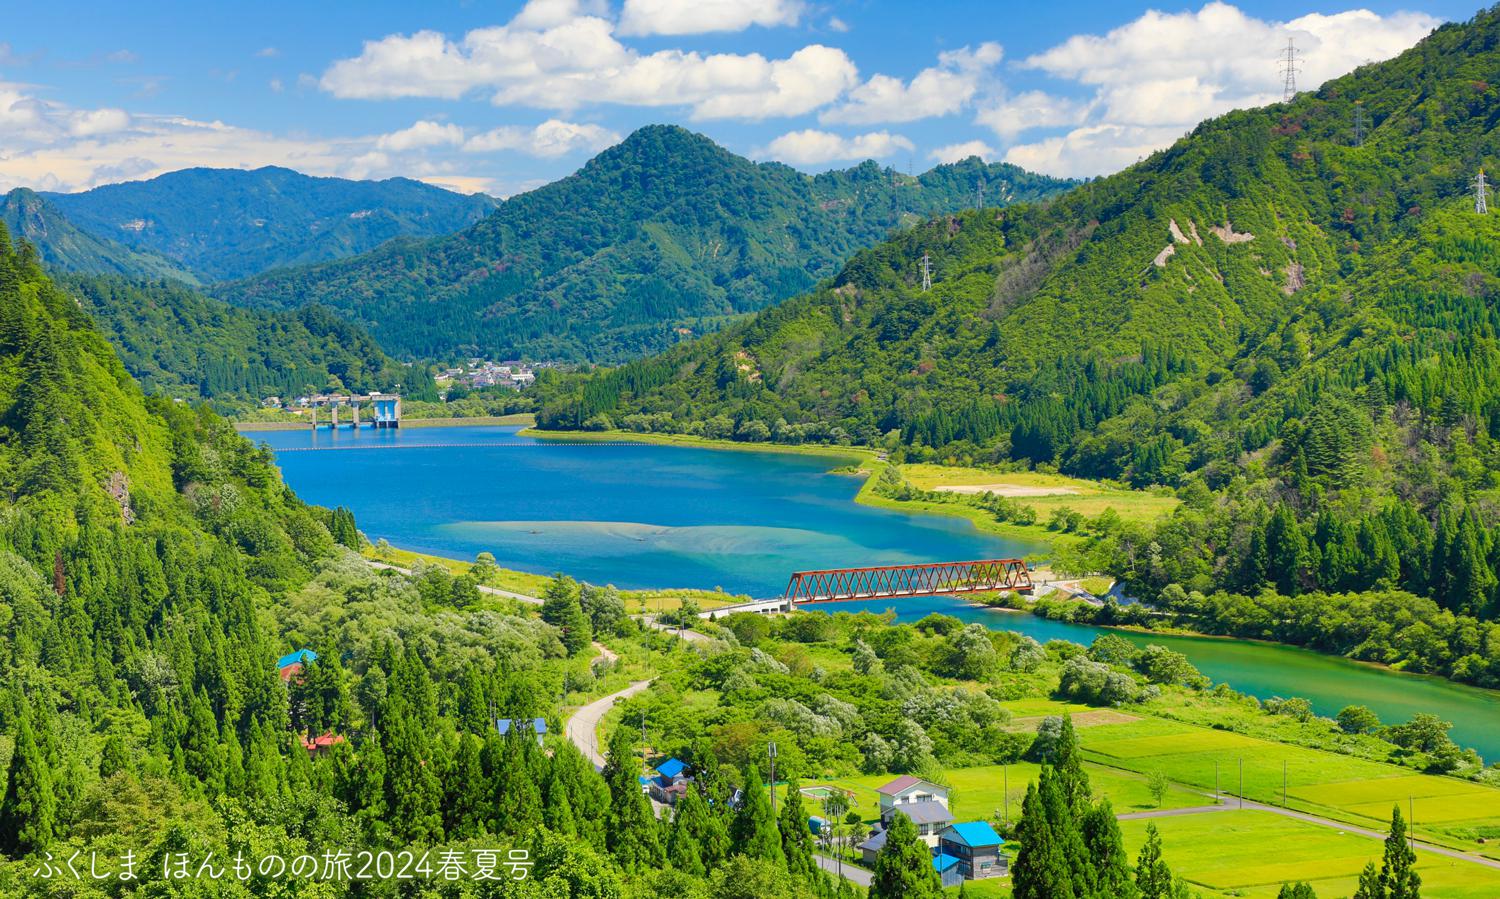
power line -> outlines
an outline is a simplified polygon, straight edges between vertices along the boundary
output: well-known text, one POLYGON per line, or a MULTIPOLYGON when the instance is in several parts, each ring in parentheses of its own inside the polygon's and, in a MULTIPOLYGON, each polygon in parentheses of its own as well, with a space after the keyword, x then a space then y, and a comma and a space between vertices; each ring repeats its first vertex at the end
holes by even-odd
POLYGON ((1293 39, 1289 37, 1287 45, 1280 59, 1280 68, 1284 83, 1283 101, 1289 101, 1294 98, 1297 92, 1296 83, 1296 76, 1301 70, 1299 63, 1301 54, 1295 47, 1293 39))

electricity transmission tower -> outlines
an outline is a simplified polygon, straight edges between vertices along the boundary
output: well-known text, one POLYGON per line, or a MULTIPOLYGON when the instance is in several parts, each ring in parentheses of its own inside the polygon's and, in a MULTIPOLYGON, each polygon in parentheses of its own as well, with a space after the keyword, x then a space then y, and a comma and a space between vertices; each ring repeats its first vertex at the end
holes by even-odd
POLYGON ((985 209, 985 185, 983 181, 979 181, 977 189, 977 208, 981 210, 985 209))
POLYGON ((1355 115, 1354 122, 1354 145, 1362 148, 1366 135, 1367 122, 1365 112, 1362 105, 1356 105, 1354 111, 1355 115))
POLYGON ((1301 70, 1299 63, 1301 53, 1295 48, 1293 39, 1289 37, 1287 45, 1280 59, 1280 67, 1284 82, 1284 88, 1283 101, 1288 101, 1294 98, 1297 92, 1296 83, 1296 76, 1301 70))
POLYGON ((1475 210, 1477 214, 1487 214, 1487 200, 1488 188, 1486 176, 1482 169, 1480 170, 1473 183, 1475 194, 1475 210))
POLYGON ((920 268, 922 275, 922 292, 929 292, 931 284, 931 263, 929 254, 924 252, 923 256, 920 263, 920 268))

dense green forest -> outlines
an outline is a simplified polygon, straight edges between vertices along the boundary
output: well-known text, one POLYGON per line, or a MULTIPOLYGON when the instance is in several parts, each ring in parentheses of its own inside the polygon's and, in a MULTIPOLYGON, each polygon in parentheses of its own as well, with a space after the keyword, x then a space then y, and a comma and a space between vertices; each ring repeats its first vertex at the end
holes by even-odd
POLYGON ((1366 66, 1282 105, 1229 113, 1121 174, 1090 183, 1048 204, 942 216, 861 254, 814 291, 722 332, 651 359, 580 378, 552 378, 539 385, 543 427, 655 430, 785 442, 828 441, 888 446, 897 459, 1049 465, 1071 474, 1177 488, 1187 501, 1177 514, 1144 532, 1103 522, 1092 557, 1153 599, 1173 583, 1188 591, 1245 596, 1392 590, 1425 597, 1421 621, 1388 619, 1391 634, 1412 626, 1451 638, 1442 652, 1389 651, 1389 642, 1323 635, 1345 652, 1500 684, 1500 637, 1476 621, 1500 618, 1500 518, 1494 474, 1500 433, 1500 351, 1494 302, 1500 290, 1500 221, 1476 214, 1469 184, 1500 157, 1500 93, 1490 80, 1500 59, 1500 14, 1490 10, 1467 24, 1446 26, 1394 61, 1366 66), (933 259, 934 286, 920 290, 919 259, 933 259), (1356 115, 1371 125, 1357 141, 1356 115))
POLYGON ((0 220, 16 238, 28 240, 37 251, 43 263, 53 271, 159 279, 171 279, 190 284, 197 284, 197 279, 183 267, 155 253, 135 250, 106 237, 97 236, 78 227, 42 196, 28 189, 18 188, 0 197, 0 220))
POLYGON ((811 177, 780 164, 754 164, 689 131, 671 126, 650 126, 603 152, 573 176, 503 202, 493 214, 460 234, 428 241, 404 240, 352 259, 280 272, 221 287, 215 294, 240 305, 287 307, 313 302, 327 305, 363 323, 392 353, 442 358, 462 352, 568 361, 621 361, 665 348, 690 336, 715 330, 736 316, 775 304, 832 275, 850 255, 917 217, 973 206, 982 183, 990 204, 1041 199, 1070 184, 976 159, 936 168, 913 179, 872 163, 811 177))
POLYGON ((172 281, 144 282, 115 277, 59 275, 57 284, 78 299, 116 349, 125 367, 147 391, 185 400, 211 399, 221 411, 244 411, 268 396, 290 397, 327 390, 365 392, 397 388, 413 399, 436 399, 436 389, 426 365, 403 365, 389 358, 364 330, 313 304, 291 312, 234 308, 172 281))
MULTIPOLYGON (((85 233, 153 258, 163 258, 205 283, 244 277, 277 267, 317 262, 356 255, 396 237, 430 237, 456 232, 479 220, 495 206, 491 198, 481 195, 466 196, 406 178, 371 181, 309 176, 284 168, 270 166, 252 170, 197 168, 173 172, 147 180, 104 185, 84 192, 43 194, 47 202, 85 233)), ((171 276, 167 272, 120 272, 127 274, 171 276)), ((69 271, 95 271, 66 265, 69 271)), ((35 240, 28 231, 17 234, 35 240)))
MULTIPOLYGON (((429 568, 412 577, 377 571, 350 550, 362 540, 350 513, 305 506, 282 482, 268 450, 245 441, 210 410, 143 394, 73 296, 48 281, 30 245, 13 246, 0 230, 0 671, 0 771, 0 896, 32 897, 378 895, 546 897, 565 896, 758 896, 755 884, 773 882, 784 897, 833 896, 837 891, 803 855, 765 862, 735 838, 714 850, 725 863, 713 874, 668 866, 668 847, 684 845, 654 818, 636 779, 640 769, 629 728, 616 732, 602 775, 566 740, 539 744, 529 728, 498 734, 493 718, 556 720, 561 697, 594 686, 590 634, 634 626, 614 591, 554 589, 539 617, 512 602, 481 597, 474 577, 429 568), (305 648, 320 654, 283 680, 276 660, 305 648), (526 879, 516 881, 507 860, 512 849, 527 851, 526 879), (328 734, 327 749, 310 751, 302 741, 328 734), (493 881, 472 879, 487 856, 493 881)), ((776 823, 741 815, 758 838, 780 838, 776 823)), ((720 803, 703 823, 731 832, 728 805, 720 803)))

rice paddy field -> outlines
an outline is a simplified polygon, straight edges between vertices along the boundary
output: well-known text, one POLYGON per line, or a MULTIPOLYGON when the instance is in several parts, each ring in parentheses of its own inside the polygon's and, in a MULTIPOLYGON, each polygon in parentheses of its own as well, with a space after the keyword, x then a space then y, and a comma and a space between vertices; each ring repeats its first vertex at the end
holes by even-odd
MULTIPOLYGON (((1395 805, 1412 820, 1419 838, 1500 859, 1500 790, 1465 780, 1415 773, 1406 768, 1145 716, 1140 721, 1078 729, 1085 757, 1098 764, 1136 773, 1161 771, 1173 781, 1212 793, 1216 784, 1222 793, 1305 812, 1377 830, 1385 826, 1395 805)), ((1493 896, 1500 896, 1498 881, 1493 896)))
MULTIPOLYGON (((1145 840, 1146 825, 1155 824, 1162 837, 1164 854, 1176 873, 1211 895, 1240 896, 1252 899, 1274 899, 1283 882, 1306 881, 1313 886, 1319 897, 1342 897, 1353 895, 1361 869, 1372 859, 1378 859, 1381 844, 1370 838, 1288 818, 1269 811, 1230 810, 1145 820, 1122 820, 1121 827, 1128 852, 1136 853, 1145 840)), ((1500 894, 1500 870, 1418 851, 1417 869, 1423 878, 1422 895, 1431 899, 1492 899, 1500 894)))
MULTIPOLYGON (((1167 862, 1203 896, 1274 899, 1283 882, 1307 880, 1324 899, 1352 896, 1362 867, 1382 854, 1381 841, 1357 830, 1385 831, 1393 804, 1414 812, 1419 840, 1500 859, 1500 839, 1477 840, 1486 833, 1500 834, 1500 790, 1463 780, 1422 774, 1394 766, 1135 713, 1095 709, 1040 698, 1007 702, 1017 727, 1034 727, 1045 715, 1072 713, 1096 794, 1110 798, 1131 856, 1140 850, 1149 823, 1159 828, 1167 862), (1280 807, 1284 791, 1289 809, 1349 824, 1349 829, 1297 819, 1271 810, 1237 807, 1242 765, 1245 800, 1280 807), (1173 781, 1159 808, 1147 785, 1148 775, 1160 771, 1173 781), (1223 803, 1213 802, 1216 770, 1223 803)), ((950 769, 941 774, 951 788, 951 807, 957 820, 1003 819, 1007 794, 1012 820, 1039 766, 1022 764, 950 769)), ((1500 895, 1500 867, 1418 851, 1424 899, 1497 899, 1500 895)), ((896 775, 882 774, 805 781, 805 792, 852 791, 856 807, 868 821, 878 816, 878 787, 896 775)), ((977 898, 1010 896, 1008 878, 967 883, 964 895, 977 898)))

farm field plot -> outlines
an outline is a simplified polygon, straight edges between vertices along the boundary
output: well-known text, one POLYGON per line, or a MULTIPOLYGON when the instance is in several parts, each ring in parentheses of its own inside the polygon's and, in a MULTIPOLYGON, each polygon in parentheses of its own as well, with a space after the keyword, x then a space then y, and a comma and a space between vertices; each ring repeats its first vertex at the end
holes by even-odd
POLYGON ((984 469, 942 466, 928 463, 902 465, 901 475, 915 487, 926 490, 954 490, 958 492, 978 492, 984 488, 1035 508, 1043 522, 1054 510, 1065 507, 1091 517, 1112 508, 1126 521, 1150 521, 1176 507, 1179 501, 1175 496, 1109 486, 1099 482, 1053 474, 1034 472, 998 472, 984 469))
MULTIPOLYGON (((1162 835, 1164 855, 1174 871, 1196 885, 1221 894, 1266 899, 1275 896, 1284 881, 1308 880, 1320 896, 1348 896, 1356 889, 1359 872, 1368 861, 1379 859, 1383 844, 1373 839, 1279 816, 1270 812, 1249 810, 1216 812, 1120 823, 1127 850, 1133 856, 1144 842, 1147 823, 1154 823, 1162 835)), ((1417 867, 1423 879, 1422 895, 1449 899, 1491 899, 1500 893, 1500 871, 1419 851, 1417 867)))
MULTIPOLYGON (((1005 807, 1007 777, 1011 819, 1018 818, 1027 787, 1038 775, 1038 766, 1030 763, 1018 763, 1008 766, 1008 772, 998 765, 951 769, 944 773, 952 788, 951 808, 957 820, 987 820, 1001 813, 1005 807)), ((1085 765, 1096 795, 1108 796, 1117 813, 1156 809, 1157 804, 1143 778, 1093 765, 1085 765)), ((852 791, 856 797, 854 806, 868 821, 878 817, 878 788, 898 775, 861 775, 851 778, 821 778, 803 783, 804 788, 828 786, 852 791)), ((1173 786, 1163 798, 1162 808, 1179 808, 1208 804, 1208 799, 1191 790, 1173 786)))
POLYGON ((1418 824, 1449 824, 1461 822, 1480 822, 1500 818, 1500 796, 1495 789, 1454 779, 1415 775, 1408 775, 1345 783, 1335 783, 1297 790, 1293 795, 1310 802, 1347 809, 1354 813, 1377 819, 1389 816, 1391 806, 1399 804, 1405 810, 1411 809, 1418 824))
POLYGON ((1473 850, 1487 848, 1473 841, 1472 828, 1500 828, 1500 790, 1451 778, 1413 773, 1397 766, 1160 719, 1143 718, 1138 722, 1078 729, 1085 758, 1137 772, 1161 771, 1173 781, 1212 790, 1216 782, 1224 794, 1238 794, 1242 769, 1245 798, 1280 805, 1284 788, 1291 808, 1376 828, 1388 821, 1393 805, 1400 804, 1404 814, 1413 805, 1418 835, 1473 850))

